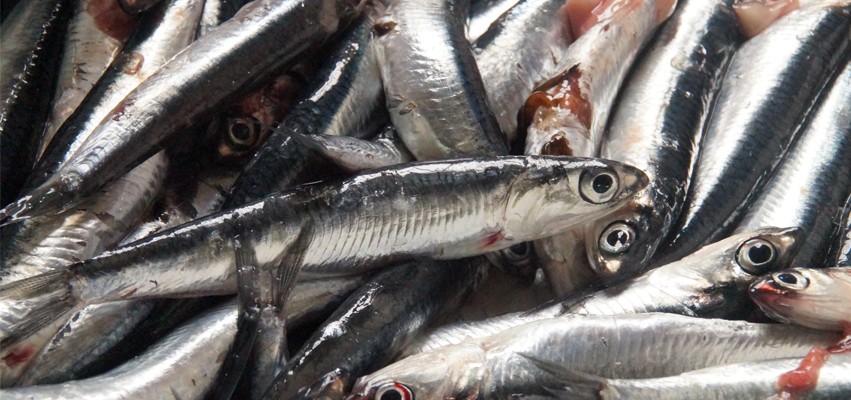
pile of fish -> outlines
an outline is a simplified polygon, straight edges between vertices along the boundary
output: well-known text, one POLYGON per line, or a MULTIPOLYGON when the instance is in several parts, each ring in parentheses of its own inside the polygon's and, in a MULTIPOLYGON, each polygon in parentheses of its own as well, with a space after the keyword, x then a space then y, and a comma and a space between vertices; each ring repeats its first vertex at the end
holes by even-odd
POLYGON ((382 400, 547 398, 664 399, 851 399, 851 0, 80 0, 3 1, 0 18, 0 398, 7 399, 367 399, 382 400))

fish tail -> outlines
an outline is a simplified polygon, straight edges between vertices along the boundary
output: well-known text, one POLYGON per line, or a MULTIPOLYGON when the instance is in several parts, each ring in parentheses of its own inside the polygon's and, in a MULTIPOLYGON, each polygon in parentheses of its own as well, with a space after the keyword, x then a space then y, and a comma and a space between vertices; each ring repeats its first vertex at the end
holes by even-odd
POLYGON ((553 396, 560 399, 601 400, 605 398, 603 393, 608 381, 601 377, 570 369, 565 366, 541 359, 531 354, 517 353, 522 357, 528 360, 536 367, 549 374, 556 379, 548 381, 548 386, 558 386, 558 388, 548 387, 543 388, 553 396))
POLYGON ((69 311, 77 304, 77 300, 72 294, 71 288, 68 282, 72 272, 66 270, 58 270, 36 276, 0 286, 0 302, 33 301, 37 304, 19 321, 11 324, 0 341, 0 348, 6 348, 26 338, 60 318, 69 311))

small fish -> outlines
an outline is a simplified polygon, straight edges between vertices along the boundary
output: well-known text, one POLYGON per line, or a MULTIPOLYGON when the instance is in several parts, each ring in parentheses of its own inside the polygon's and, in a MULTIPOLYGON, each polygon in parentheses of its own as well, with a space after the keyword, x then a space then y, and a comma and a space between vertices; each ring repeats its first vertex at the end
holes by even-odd
POLYGON ((815 329, 851 332, 851 280, 851 270, 844 267, 819 269, 794 268, 774 273, 753 283, 750 289, 750 296, 764 312, 772 318, 782 322, 791 323, 815 329))
POLYGON ((379 168, 410 162, 413 158, 404 146, 393 127, 389 126, 377 137, 369 141, 352 137, 331 135, 304 135, 296 133, 292 134, 293 138, 304 146, 323 155, 327 159, 343 169, 347 172, 354 173, 370 169, 379 168))

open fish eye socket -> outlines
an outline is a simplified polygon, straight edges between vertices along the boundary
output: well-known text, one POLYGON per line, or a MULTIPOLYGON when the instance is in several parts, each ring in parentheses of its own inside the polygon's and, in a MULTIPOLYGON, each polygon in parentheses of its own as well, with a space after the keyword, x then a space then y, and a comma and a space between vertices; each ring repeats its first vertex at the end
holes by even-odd
POLYGON ((618 221, 609 225, 601 234, 598 241, 598 245, 600 249, 608 253, 617 254, 627 251, 635 241, 637 234, 634 228, 624 222, 618 221))
POLYGON ((802 275, 801 273, 793 271, 781 271, 783 272, 778 272, 772 275, 772 279, 781 287, 792 290, 802 290, 808 287, 809 283, 809 279, 802 275))
POLYGON ((603 170, 585 170, 580 177, 580 194, 584 200, 595 204, 599 204, 607 202, 614 198, 619 186, 617 176, 613 171, 603 170))
POLYGON ((739 265, 747 272, 753 274, 759 274, 767 270, 770 265, 777 259, 777 252, 773 244, 763 239, 750 239, 743 244, 738 250, 736 259, 739 265))
POLYGON ((378 388, 373 399, 376 400, 413 400, 413 392, 406 386, 399 383, 388 383, 378 388))

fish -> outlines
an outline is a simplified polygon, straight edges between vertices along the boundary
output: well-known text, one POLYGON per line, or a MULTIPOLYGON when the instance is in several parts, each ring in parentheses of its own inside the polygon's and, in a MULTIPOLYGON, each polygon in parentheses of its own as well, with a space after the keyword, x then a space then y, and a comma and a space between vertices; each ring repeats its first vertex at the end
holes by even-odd
POLYGON ((683 259, 651 270, 639 276, 599 291, 586 291, 544 304, 531 310, 497 316, 480 321, 462 322, 445 325, 418 339, 405 350, 405 355, 418 354, 473 338, 482 338, 528 322, 572 314, 587 315, 611 315, 662 312, 704 318, 741 319, 748 316, 753 306, 748 296, 750 285, 764 275, 787 267, 801 245, 802 233, 798 228, 764 228, 752 232, 735 235, 705 247, 683 259))
POLYGON ((0 174, 3 178, 0 187, 0 206, 4 207, 14 201, 23 188, 27 175, 35 160, 40 134, 50 111, 50 100, 55 90, 55 76, 59 67, 61 51, 72 5, 70 0, 32 0, 23 3, 11 11, 0 26, 0 46, 3 50, 3 55, 0 59, 0 133, 0 174))
POLYGON ((805 117, 817 101, 822 88, 828 84, 848 55, 851 24, 851 3, 819 3, 793 11, 772 24, 764 32, 743 44, 734 56, 726 74, 705 131, 683 210, 665 242, 657 251, 653 263, 664 264, 682 257, 707 242, 713 241, 732 230, 740 220, 745 210, 763 189, 801 129, 805 117))
MULTIPOLYGON (((690 168, 696 158, 701 134, 726 68, 744 38, 729 0, 715 1, 691 0, 679 2, 676 10, 652 40, 623 85, 617 105, 607 126, 597 156, 637 165, 651 177, 651 184, 617 212, 605 218, 593 221, 585 229, 585 247, 592 269, 608 284, 635 275, 645 269, 663 238, 667 235, 686 200, 690 168)), ((792 226, 796 224, 777 222, 771 226, 792 226)))
POLYGON ((770 317, 781 322, 792 323, 810 328, 851 333, 851 310, 848 306, 851 294, 851 270, 844 267, 835 267, 822 269, 804 268, 793 268, 773 273, 753 283, 750 288, 750 296, 759 307, 770 317))
POLYGON ((0 395, 5 399, 82 398, 106 397, 115 398, 156 399, 170 397, 185 399, 202 399, 217 373, 227 349, 231 346, 236 332, 237 307, 234 300, 214 308, 188 321, 138 357, 106 373, 91 378, 55 384, 0 390, 0 395))
POLYGON ((230 192, 224 204, 224 209, 231 209, 310 180, 311 173, 317 162, 315 157, 293 138, 293 134, 310 134, 341 135, 361 137, 368 135, 387 120, 386 113, 380 113, 383 94, 378 67, 373 54, 371 36, 372 22, 367 15, 340 38, 338 43, 328 49, 328 58, 319 66, 305 92, 304 98, 298 102, 245 167, 230 192))
POLYGON ((466 37, 470 42, 474 42, 488 30, 489 30, 493 23, 514 6, 522 0, 478 0, 471 2, 469 14, 467 17, 466 30, 466 37))
MULTIPOLYGON (((667 399, 686 400, 711 399, 775 398, 778 391, 777 384, 778 376, 798 365, 800 358, 783 358, 732 364, 707 368, 665 377, 645 379, 609 379, 571 371, 558 370, 554 372, 563 376, 564 382, 559 388, 553 388, 554 397, 565 399, 587 398, 604 399, 619 399, 623 398, 663 400, 667 399)), ((819 373, 817 382, 813 388, 797 393, 793 398, 800 399, 832 399, 845 398, 851 394, 851 385, 846 377, 851 369, 851 355, 838 354, 831 356, 819 373)))
POLYGON ((0 342, 4 347, 45 324, 75 305, 138 298, 231 294, 235 292, 234 238, 239 236, 241 243, 254 252, 260 266, 275 264, 303 230, 313 230, 301 265, 289 266, 300 270, 301 280, 365 272, 391 262, 420 257, 454 259, 489 253, 525 241, 558 233, 582 221, 611 211, 648 183, 643 172, 617 162, 565 157, 509 156, 414 163, 371 171, 345 180, 306 185, 268 197, 235 210, 215 214, 169 230, 64 269, 0 286, 0 316, 9 315, 0 327, 11 333, 0 342), (22 306, 26 313, 13 310, 22 306))
POLYGON ((84 196, 113 180, 160 149, 168 138, 198 122, 235 95, 266 78, 274 69, 294 64, 295 60, 305 49, 322 42, 357 16, 359 1, 353 0, 262 0, 252 2, 234 17, 181 51, 129 94, 103 120, 76 153, 47 181, 0 211, 0 223, 9 223, 25 218, 66 209, 76 203, 84 196))
POLYGON ((152 75, 167 61, 194 40, 194 34, 203 6, 203 0, 170 0, 162 3, 159 8, 139 21, 136 32, 82 102, 58 129, 33 169, 26 186, 28 190, 40 185, 48 180, 73 157, 95 130, 100 123, 129 93, 152 75))
POLYGON ((275 383, 264 395, 265 399, 317 398, 322 396, 341 399, 350 389, 356 378, 388 363, 420 332, 465 300, 473 290, 479 286, 486 276, 487 260, 481 257, 448 262, 423 260, 392 267, 380 273, 354 293, 326 321, 291 359, 286 370, 279 375, 275 383))
POLYGON ((437 399, 470 397, 504 399, 516 394, 546 396, 556 379, 539 365, 546 363, 611 378, 652 378, 673 375, 697 369, 749 361, 804 356, 813 345, 822 345, 836 339, 836 334, 777 324, 761 324, 655 313, 642 315, 586 316, 573 315, 531 322, 494 335, 408 357, 359 379, 348 399, 437 399))
POLYGON ((73 15, 69 24, 58 74, 56 92, 51 105, 52 110, 46 122, 37 154, 39 158, 62 124, 76 109, 117 56, 128 38, 133 33, 136 23, 136 18, 124 13, 113 0, 85 0, 76 2, 73 15))
POLYGON ((802 227, 806 235, 804 243, 790 267, 822 266, 826 261, 835 231, 835 223, 846 199, 851 193, 851 136, 851 63, 847 62, 831 87, 827 88, 819 105, 812 112, 798 140, 792 146, 772 177, 753 204, 746 211, 742 221, 734 232, 751 230, 757 227, 774 224, 802 227))
POLYGON ((308 135, 293 133, 293 138, 304 146, 318 153, 347 172, 354 173, 370 169, 386 167, 413 161, 413 157, 404 146, 393 126, 389 126, 371 141, 347 136, 325 135, 320 134, 308 135))
POLYGON ((374 23, 375 45, 374 50, 384 88, 386 105, 392 122, 409 151, 418 160, 432 160, 487 155, 508 155, 508 149, 506 140, 488 106, 487 95, 471 47, 464 34, 464 23, 469 7, 469 0, 395 0, 384 10, 377 9, 374 23))

